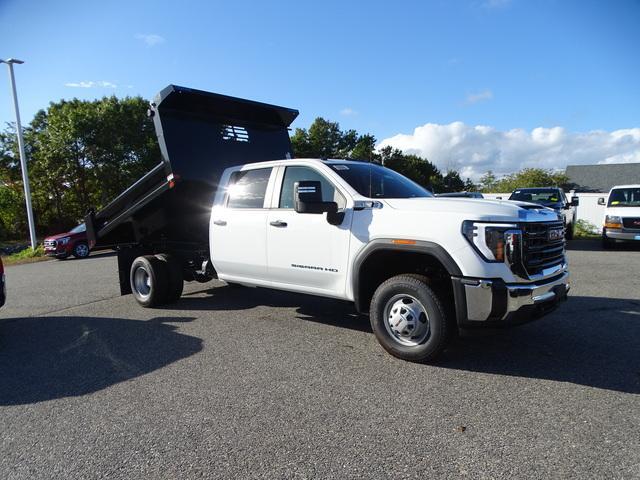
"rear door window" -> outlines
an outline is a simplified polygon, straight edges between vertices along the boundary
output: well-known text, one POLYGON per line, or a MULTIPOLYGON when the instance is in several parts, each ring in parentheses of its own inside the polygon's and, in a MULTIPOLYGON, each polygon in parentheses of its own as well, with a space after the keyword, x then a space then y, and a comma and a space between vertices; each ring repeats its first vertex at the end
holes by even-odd
POLYGON ((272 168, 258 169, 239 171, 233 173, 228 189, 228 197, 227 208, 249 208, 256 209, 264 207, 265 196, 272 168))

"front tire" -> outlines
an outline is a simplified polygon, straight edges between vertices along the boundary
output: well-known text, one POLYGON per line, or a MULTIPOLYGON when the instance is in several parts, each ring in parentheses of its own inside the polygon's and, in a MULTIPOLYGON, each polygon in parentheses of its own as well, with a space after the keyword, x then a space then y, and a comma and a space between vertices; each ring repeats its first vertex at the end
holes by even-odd
POLYGON ((89 256, 90 252, 90 250, 87 243, 85 242, 79 242, 74 245, 73 252, 73 256, 76 258, 85 258, 89 256))
POLYGON ((602 239, 602 247, 607 250, 611 250, 615 248, 615 240, 613 239, 608 238, 605 234, 603 234, 602 239))
POLYGON ((164 261, 152 255, 143 256, 137 257, 132 264, 130 272, 130 281, 132 292, 136 301, 143 307, 152 307, 160 305, 166 302, 168 287, 168 269, 164 261))
POLYGON ((445 348, 449 335, 449 328, 444 307, 435 292, 428 286, 426 277, 409 274, 392 277, 381 284, 374 293, 370 307, 370 320, 373 331, 382 347, 392 355, 407 361, 424 362, 434 360, 445 348))
POLYGON ((574 223, 572 222, 567 226, 565 236, 566 240, 573 240, 574 238, 574 223))

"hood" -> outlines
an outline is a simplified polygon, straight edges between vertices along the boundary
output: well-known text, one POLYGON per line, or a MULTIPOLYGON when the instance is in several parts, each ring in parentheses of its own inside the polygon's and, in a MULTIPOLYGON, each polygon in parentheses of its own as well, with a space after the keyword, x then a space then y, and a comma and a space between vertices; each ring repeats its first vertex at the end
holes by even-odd
POLYGON ((640 207, 607 207, 605 211, 605 215, 610 215, 624 217, 640 217, 640 207))
POLYGON ((526 221, 551 221, 558 220, 558 215, 553 209, 544 207, 540 205, 524 202, 504 200, 473 199, 467 198, 429 197, 427 198, 393 199, 385 199, 384 202, 392 208, 400 210, 417 211, 439 211, 445 213, 459 214, 470 220, 511 222, 526 221))
POLYGON ((66 232, 64 233, 62 233, 49 236, 46 237, 45 240, 57 240, 66 237, 70 237, 78 235, 78 233, 74 233, 66 232))

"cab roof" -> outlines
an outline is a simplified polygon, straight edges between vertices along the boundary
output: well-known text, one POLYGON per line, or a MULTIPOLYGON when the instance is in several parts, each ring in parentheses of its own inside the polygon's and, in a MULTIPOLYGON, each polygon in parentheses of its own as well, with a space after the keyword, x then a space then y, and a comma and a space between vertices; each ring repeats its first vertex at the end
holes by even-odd
POLYGON ((626 188, 640 188, 640 184, 631 184, 629 185, 617 185, 612 187, 611 190, 626 188))

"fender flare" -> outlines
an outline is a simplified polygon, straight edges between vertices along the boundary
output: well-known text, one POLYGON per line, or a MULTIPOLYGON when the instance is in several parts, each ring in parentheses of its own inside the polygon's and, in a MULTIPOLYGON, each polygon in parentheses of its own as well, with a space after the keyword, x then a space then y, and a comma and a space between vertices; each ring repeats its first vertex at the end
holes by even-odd
POLYGON ((444 267, 449 275, 453 277, 458 277, 462 276, 462 272, 458 265, 446 250, 440 245, 436 243, 428 241, 415 241, 415 244, 400 244, 394 243, 392 239, 373 239, 356 255, 351 282, 353 290, 354 302, 358 312, 366 311, 367 305, 361 305, 362 301, 359 297, 360 271, 365 261, 374 253, 381 250, 404 252, 422 253, 433 257, 439 261, 444 267))

